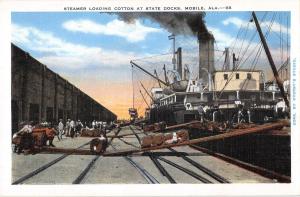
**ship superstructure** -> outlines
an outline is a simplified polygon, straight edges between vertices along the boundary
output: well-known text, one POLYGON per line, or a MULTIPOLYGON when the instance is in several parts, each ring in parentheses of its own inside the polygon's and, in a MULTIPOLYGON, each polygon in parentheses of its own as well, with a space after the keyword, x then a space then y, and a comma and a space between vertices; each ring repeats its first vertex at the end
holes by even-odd
MULTIPOLYGON (((172 59, 173 69, 168 71, 171 77, 167 78, 165 67, 163 68, 165 72, 165 80, 160 79, 157 75, 152 74, 131 60, 132 66, 140 69, 150 75, 161 84, 165 87, 154 87, 149 91, 151 94, 151 103, 146 111, 145 117, 148 122, 152 123, 164 121, 168 124, 178 124, 188 122, 196 119, 222 122, 235 123, 245 122, 254 123, 260 123, 270 121, 279 118, 285 118, 289 116, 288 103, 289 87, 288 89, 289 79, 287 76, 284 81, 279 80, 278 72, 272 66, 274 77, 274 81, 266 81, 266 74, 263 70, 259 70, 252 66, 243 69, 239 68, 239 60, 233 52, 231 55, 229 48, 225 48, 224 54, 225 58, 224 64, 221 70, 216 69, 214 65, 214 48, 215 38, 211 32, 207 31, 198 33, 199 52, 198 77, 193 79, 190 75, 189 69, 187 65, 182 66, 182 50, 180 47, 175 52, 175 38, 173 34, 169 39, 173 40, 173 57, 172 59), (232 61, 232 66, 229 65, 232 61)), ((285 71, 289 64, 289 59, 280 67, 281 71, 285 71)), ((265 50, 268 50, 263 36, 261 34, 261 41, 265 50)), ((270 63, 272 58, 268 56, 270 63)))

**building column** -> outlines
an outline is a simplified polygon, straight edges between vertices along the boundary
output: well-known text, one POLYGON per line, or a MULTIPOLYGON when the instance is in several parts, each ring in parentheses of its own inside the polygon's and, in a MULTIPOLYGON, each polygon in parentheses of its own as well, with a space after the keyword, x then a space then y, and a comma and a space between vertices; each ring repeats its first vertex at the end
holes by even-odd
POLYGON ((57 74, 55 74, 54 87, 54 120, 52 120, 57 122, 58 120, 58 116, 57 101, 57 84, 58 86, 57 79, 58 78, 57 74))
POLYGON ((64 107, 63 112, 63 120, 66 121, 67 115, 66 102, 67 104, 67 81, 65 81, 64 86, 64 100, 63 109, 64 107))
POLYGON ((46 66, 44 65, 42 65, 42 72, 41 70, 42 74, 41 90, 41 98, 40 113, 39 119, 40 123, 41 121, 45 121, 46 120, 45 115, 45 100, 44 102, 45 98, 45 72, 46 66))
POLYGON ((72 117, 73 120, 74 116, 74 98, 75 100, 74 95, 74 86, 72 86, 71 91, 71 117, 67 117, 70 118, 72 117))
POLYGON ((27 98, 28 94, 27 96, 28 77, 28 63, 27 61, 29 57, 29 54, 26 53, 26 62, 23 66, 22 64, 22 81, 21 88, 22 86, 21 99, 21 117, 20 121, 28 121, 29 119, 29 114, 27 98))

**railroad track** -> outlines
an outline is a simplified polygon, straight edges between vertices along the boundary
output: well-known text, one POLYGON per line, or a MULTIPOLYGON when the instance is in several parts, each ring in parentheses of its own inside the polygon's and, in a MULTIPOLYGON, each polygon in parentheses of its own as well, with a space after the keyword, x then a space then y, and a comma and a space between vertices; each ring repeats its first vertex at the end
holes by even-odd
MULTIPOLYGON (((163 166, 159 161, 157 157, 154 154, 153 155, 151 151, 149 156, 152 161, 157 168, 160 172, 161 174, 167 178, 169 182, 173 184, 177 182, 174 179, 170 174, 163 166)), ((140 133, 135 132, 135 131, 136 128, 132 128, 131 124, 129 127, 132 132, 135 136, 141 146, 141 140, 139 136, 137 135, 140 134, 142 133, 140 133)), ((147 135, 148 134, 144 133, 142 134, 147 135)))
MULTIPOLYGON (((198 147, 195 145, 190 145, 191 148, 204 152, 214 157, 219 158, 237 166, 242 167, 242 168, 260 175, 264 177, 284 183, 290 183, 291 181, 290 177, 285 175, 280 174, 270 170, 241 161, 238 160, 219 153, 214 152, 204 148, 198 147)), ((231 183, 229 180, 222 176, 216 173, 197 162, 193 160, 185 155, 181 155, 180 157, 189 163, 203 172, 207 175, 220 183, 231 183)), ((162 166, 157 163, 157 158, 155 161, 152 155, 152 160, 163 175, 167 177, 170 182, 171 183, 175 182, 165 173, 167 173, 165 169, 162 169, 162 166)), ((165 159, 160 157, 158 159, 167 163, 177 168, 175 164, 170 162, 165 159)), ((172 152, 177 152, 177 151, 170 147, 168 149, 172 152)))
MULTIPOLYGON (((83 180, 94 165, 99 158, 102 156, 100 155, 96 155, 89 163, 86 167, 79 175, 72 183, 73 184, 81 184, 83 180)), ((116 138, 111 138, 109 142, 108 141, 108 146, 113 146, 111 145, 112 141, 116 138)), ((117 132, 116 132, 114 136, 117 136, 122 129, 122 127, 120 127, 117 132)))
MULTIPOLYGON (((211 170, 207 168, 199 163, 193 160, 186 156, 182 155, 180 157, 197 168, 203 172, 216 180, 221 183, 229 183, 231 182, 227 180, 227 179, 222 176, 217 174, 211 170)), ((167 148, 172 152, 177 152, 177 151, 171 148, 167 148)))
MULTIPOLYGON (((184 154, 172 148, 165 148, 164 150, 170 150, 165 152, 167 154, 161 154, 157 152, 149 151, 145 152, 142 156, 148 156, 161 174, 161 175, 165 177, 168 182, 175 184, 179 182, 178 177, 177 171, 181 173, 184 173, 203 183, 230 183, 230 181, 201 164, 201 162, 196 161, 191 157, 187 157, 191 154, 184 154), (190 164, 189 167, 178 165, 181 163, 181 159, 190 164), (173 159, 171 160, 167 157, 163 156, 177 156, 176 163, 173 159), (171 171, 175 169, 176 173, 173 171, 171 171)), ((37 169, 18 179, 12 183, 13 185, 17 184, 21 184, 25 182, 32 177, 47 169, 55 164, 59 162, 68 156, 73 154, 71 151, 53 160, 37 169)), ((137 162, 136 162, 132 156, 122 156, 126 161, 132 165, 145 180, 150 184, 159 184, 158 177, 155 177, 151 174, 142 166, 137 162)), ((91 159, 82 165, 86 165, 80 169, 83 169, 77 177, 72 182, 72 178, 70 183, 75 184, 81 184, 85 182, 86 175, 92 171, 96 163, 102 156, 100 155, 96 155, 91 159)), ((132 132, 139 143, 141 143, 141 137, 142 133, 136 132, 134 126, 127 126, 132 132)), ((112 137, 108 143, 109 146, 115 151, 117 151, 116 147, 112 145, 112 141, 117 137, 112 137)), ((137 145, 132 141, 128 141, 127 144, 124 138, 122 142, 128 145, 137 145)), ((73 150, 79 149, 90 143, 87 142, 73 150)), ((113 133, 117 136, 122 129, 121 128, 113 133)))
MULTIPOLYGON (((123 158, 129 162, 133 167, 137 169, 137 170, 148 183, 153 184, 159 184, 159 182, 146 170, 140 165, 136 162, 132 160, 129 156, 123 156, 123 158)), ((117 149, 113 146, 111 147, 115 150, 117 149)))
MULTIPOLYGON (((70 155, 72 155, 72 153, 67 153, 49 162, 35 170, 18 179, 12 183, 13 185, 20 184, 21 184, 40 173, 57 163, 61 161, 70 155)), ((148 183, 153 184, 159 184, 159 182, 146 170, 140 165, 129 157, 124 155, 124 159, 130 163, 142 176, 148 183)), ((73 184, 82 184, 86 176, 90 171, 95 164, 98 159, 102 157, 101 155, 96 155, 87 165, 84 169, 75 179, 72 183, 73 184)), ((111 138, 107 145, 109 145, 115 150, 117 149, 111 144, 114 138, 111 138)), ((79 149, 89 144, 91 142, 90 141, 86 143, 85 143, 78 147, 73 150, 79 149)), ((116 137, 121 130, 122 129, 120 129, 115 133, 116 137)))
POLYGON ((160 172, 161 174, 167 178, 169 182, 173 184, 176 183, 176 182, 172 176, 170 174, 162 165, 158 160, 157 157, 156 158, 153 154, 149 154, 151 155, 149 156, 152 161, 157 168, 160 172))
MULTIPOLYGON (((131 165, 137 169, 137 170, 142 176, 149 184, 159 184, 159 182, 146 170, 140 165, 136 162, 132 160, 129 156, 123 156, 131 165)), ((129 127, 130 129, 137 139, 140 145, 141 145, 141 141, 138 135, 134 130, 130 124, 129 127)), ((129 143, 124 140, 118 139, 124 142, 126 144, 136 147, 134 144, 130 143, 129 143)), ((111 147, 115 150, 117 149, 113 146, 111 147)))
MULTIPOLYGON (((158 157, 156 156, 152 153, 150 153, 150 157, 153 162, 157 168, 158 168, 162 175, 166 177, 169 181, 171 183, 177 183, 174 179, 167 171, 159 162, 159 160, 164 162, 178 169, 204 183, 213 183, 213 182, 200 175, 194 171, 190 170, 179 165, 173 162, 162 157, 158 157)), ((206 174, 210 177, 221 183, 231 183, 227 179, 219 175, 195 161, 186 156, 182 155, 177 156, 183 159, 198 169, 206 174)), ((177 151, 173 149, 169 148, 172 149, 169 151, 176 153, 177 153, 177 151)))
MULTIPOLYGON (((176 182, 169 172, 164 168, 160 161, 164 162, 193 177, 198 180, 204 183, 214 183, 198 173, 187 168, 185 168, 171 161, 159 156, 157 156, 152 152, 151 151, 149 156, 152 161, 162 175, 166 177, 170 183, 176 183, 176 182)), ((184 155, 180 154, 179 157, 186 161, 207 175, 220 183, 231 183, 228 180, 220 175, 216 174, 216 173, 197 162, 184 155)), ((131 130, 135 135, 140 143, 141 142, 140 137, 139 137, 131 126, 129 126, 131 130)), ((177 151, 171 148, 167 148, 173 153, 178 153, 177 151)))
MULTIPOLYGON (((67 157, 73 154, 71 151, 70 153, 66 153, 59 157, 43 165, 37 169, 23 176, 12 183, 14 185, 20 184, 31 178, 47 169, 57 163, 61 161, 67 157)), ((98 155, 93 158, 93 159, 83 171, 73 182, 73 184, 79 184, 88 172, 90 169, 100 156, 101 155, 98 155)), ((91 143, 89 141, 74 149, 75 150, 77 150, 91 143)), ((121 131, 121 127, 116 133, 116 135, 121 131)), ((110 138, 112 139, 109 141, 109 145, 111 143, 114 138, 110 138)))
MULTIPOLYGON (((123 158, 131 164, 139 173, 148 183, 153 184, 159 184, 159 182, 146 170, 140 165, 136 162, 131 159, 131 158, 127 156, 123 156, 123 158)), ((72 184, 81 184, 88 172, 89 172, 96 162, 101 156, 102 155, 96 155, 86 167, 73 182, 72 184)), ((117 150, 111 143, 114 138, 111 138, 110 142, 109 140, 109 145, 115 150, 117 150)), ((118 135, 118 134, 120 131, 119 132, 115 134, 118 135)), ((129 142, 128 144, 130 144, 129 142)))
MULTIPOLYGON (((128 156, 123 156, 123 158, 131 164, 139 173, 149 184, 159 184, 158 180, 153 176, 139 164, 133 160, 128 156)), ((82 173, 77 177, 73 183, 74 184, 80 184, 83 179, 88 172, 94 164, 101 156, 99 155, 97 155, 88 165, 82 173)), ((140 144, 141 142, 139 137, 137 134, 131 126, 129 126, 130 129, 136 137, 138 140, 140 144)), ((129 143, 124 140, 118 139, 120 140, 124 143, 135 147, 135 145, 131 143, 129 143)), ((117 150, 114 146, 110 143, 110 146, 114 149, 112 150, 117 150)), ((114 137, 110 140, 111 143, 114 138, 114 137)), ((117 137, 117 134, 116 135, 117 137)))
POLYGON ((135 131, 132 127, 131 124, 129 127, 132 132, 136 137, 140 145, 141 145, 141 140, 137 133, 135 131))
MULTIPOLYGON (((43 165, 37 169, 23 176, 12 183, 14 185, 20 184, 29 179, 40 173, 45 170, 69 156, 72 155, 72 151, 71 153, 66 153, 59 157, 43 165)), ((89 144, 91 142, 86 142, 88 143, 85 143, 75 149, 79 149, 89 144)))

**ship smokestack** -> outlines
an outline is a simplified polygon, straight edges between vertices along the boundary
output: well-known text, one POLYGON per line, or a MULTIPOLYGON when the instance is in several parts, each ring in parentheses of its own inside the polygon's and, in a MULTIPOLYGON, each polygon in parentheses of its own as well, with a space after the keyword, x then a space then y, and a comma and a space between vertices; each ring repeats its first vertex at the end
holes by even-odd
POLYGON ((229 71, 230 69, 230 56, 229 58, 230 54, 229 49, 230 48, 226 47, 224 52, 225 54, 225 59, 223 67, 223 71, 229 71))
POLYGON ((182 65, 182 49, 180 46, 177 50, 177 72, 179 73, 181 80, 183 76, 182 72, 183 74, 182 65))
POLYGON ((209 32, 203 32, 199 31, 198 33, 199 49, 199 79, 201 79, 202 77, 204 84, 205 82, 209 83, 208 78, 208 72, 212 74, 215 70, 214 63, 214 42, 215 40, 213 35, 209 32))

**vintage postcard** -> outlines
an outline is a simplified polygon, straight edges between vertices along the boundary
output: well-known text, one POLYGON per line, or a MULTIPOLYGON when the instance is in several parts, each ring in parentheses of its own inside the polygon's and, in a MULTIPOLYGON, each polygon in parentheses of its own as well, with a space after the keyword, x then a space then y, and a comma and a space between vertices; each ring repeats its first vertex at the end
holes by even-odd
POLYGON ((299 146, 300 139, 297 108, 299 84, 299 1, 289 0, 285 2, 261 0, 243 2, 237 1, 117 1, 36 1, 24 0, 6 1, 0 1, 2 34, 1 38, 1 90, 2 94, 1 101, 1 161, 0 196, 172 196, 231 195, 300 195, 299 146))

